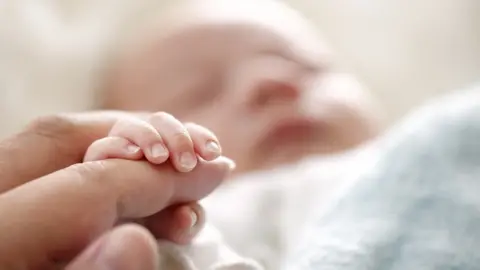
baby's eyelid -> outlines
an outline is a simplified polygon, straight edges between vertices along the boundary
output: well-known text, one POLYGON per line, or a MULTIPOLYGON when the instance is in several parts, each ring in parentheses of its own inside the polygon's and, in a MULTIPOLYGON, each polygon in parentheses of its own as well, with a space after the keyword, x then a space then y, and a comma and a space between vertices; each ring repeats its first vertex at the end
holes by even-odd
POLYGON ((318 76, 324 73, 326 73, 330 70, 328 63, 319 64, 319 63, 316 64, 312 63, 308 63, 304 61, 293 61, 298 67, 300 73, 304 75, 304 77, 318 76))
POLYGON ((271 51, 264 51, 260 54, 264 57, 269 57, 276 58, 279 60, 284 61, 290 65, 292 65, 294 70, 297 70, 298 74, 303 78, 307 79, 313 77, 318 76, 329 71, 328 65, 329 66, 327 62, 322 65, 316 63, 312 63, 300 58, 300 57, 292 55, 286 55, 278 51, 271 51))
POLYGON ((327 68, 326 67, 314 66, 299 62, 289 61, 293 66, 294 64, 294 69, 292 70, 295 70, 297 75, 301 82, 302 81, 309 80, 309 79, 317 77, 327 72, 327 68))
POLYGON ((299 66, 300 68, 305 70, 306 73, 322 73, 329 70, 329 68, 331 65, 326 55, 321 61, 308 59, 304 56, 298 54, 294 52, 287 48, 279 48, 275 49, 271 47, 270 49, 266 49, 257 53, 260 55, 271 57, 276 57, 295 64, 299 66))

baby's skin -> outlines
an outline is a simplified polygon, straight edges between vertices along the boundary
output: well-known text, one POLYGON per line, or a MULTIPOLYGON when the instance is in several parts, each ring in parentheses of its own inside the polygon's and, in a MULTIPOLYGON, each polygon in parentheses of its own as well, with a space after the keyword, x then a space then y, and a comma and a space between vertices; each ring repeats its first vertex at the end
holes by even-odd
MULTIPOLYGON (((113 158, 117 159, 140 160, 146 160, 152 164, 157 165, 169 166, 181 173, 187 173, 193 170, 199 162, 206 162, 221 158, 222 152, 218 139, 211 131, 202 126, 191 123, 182 123, 170 114, 163 112, 152 114, 146 119, 127 117, 117 122, 112 128, 107 136, 92 143, 85 154, 84 162, 96 161, 113 158)), ((163 238, 179 244, 188 244, 202 228, 205 222, 202 208, 195 202, 185 202, 179 201, 178 204, 159 214, 171 215, 169 219, 161 219, 173 223, 167 224, 150 223, 144 225, 163 238)), ((231 161, 232 169, 236 165, 231 161)), ((201 189, 212 187, 197 187, 201 189)))

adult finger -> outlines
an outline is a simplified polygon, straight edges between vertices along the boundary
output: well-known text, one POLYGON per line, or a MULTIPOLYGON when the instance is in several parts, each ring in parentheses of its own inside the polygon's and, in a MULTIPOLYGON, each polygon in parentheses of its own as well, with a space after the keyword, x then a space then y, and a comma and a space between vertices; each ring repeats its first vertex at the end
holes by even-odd
POLYGON ((145 161, 107 160, 78 164, 26 184, 0 195, 0 212, 7 222, 0 223, 0 255, 0 266, 25 262, 31 268, 37 269, 59 260, 70 259, 92 241, 108 230, 120 219, 142 218, 150 216, 173 204, 200 200, 220 184, 230 171, 230 163, 221 158, 210 162, 201 162, 192 172, 179 174, 169 165, 153 165, 145 161))
POLYGON ((156 242, 152 235, 146 230, 140 226, 130 225, 123 225, 106 234, 96 241, 69 265, 64 269, 69 270, 134 270, 138 269, 147 270, 158 270, 158 256, 156 242))
POLYGON ((71 114, 66 114, 44 117, 40 118, 33 122, 22 132, 0 142, 0 193, 4 192, 32 180, 77 163, 81 163, 84 155, 87 149, 92 142, 107 135, 110 129, 116 121, 126 116, 130 116, 134 115, 141 118, 145 117, 146 114, 134 114, 110 111, 100 111, 98 112, 71 114))

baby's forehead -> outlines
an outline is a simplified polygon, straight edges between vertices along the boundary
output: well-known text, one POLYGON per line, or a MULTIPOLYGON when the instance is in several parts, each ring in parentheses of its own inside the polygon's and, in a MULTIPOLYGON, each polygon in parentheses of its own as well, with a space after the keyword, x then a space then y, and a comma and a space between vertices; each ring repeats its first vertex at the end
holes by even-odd
MULTIPOLYGON (((312 66, 321 63, 315 63, 317 59, 323 59, 329 54, 326 44, 317 34, 315 29, 301 14, 281 2, 269 0, 246 0, 242 1, 232 0, 188 0, 180 3, 172 11, 164 23, 169 29, 170 36, 178 37, 188 37, 192 38, 196 35, 210 38, 211 41, 216 39, 227 38, 240 44, 251 43, 251 47, 278 48, 280 44, 285 44, 290 52, 302 56, 306 62, 311 62, 312 66)), ((216 46, 221 47, 227 47, 232 44, 218 40, 216 46)))

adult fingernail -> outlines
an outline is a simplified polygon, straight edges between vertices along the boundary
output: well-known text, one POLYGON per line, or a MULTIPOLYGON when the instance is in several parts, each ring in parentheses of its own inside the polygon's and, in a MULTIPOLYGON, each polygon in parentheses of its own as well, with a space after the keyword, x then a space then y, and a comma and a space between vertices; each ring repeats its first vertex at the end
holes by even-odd
POLYGON ((85 251, 80 257, 80 262, 76 262, 82 264, 83 264, 91 262, 92 263, 97 261, 99 256, 100 256, 104 246, 106 242, 105 239, 96 242, 85 251))
POLYGON ((206 147, 207 151, 208 151, 217 155, 220 155, 221 153, 221 151, 219 145, 214 141, 209 141, 206 143, 206 147))
POLYGON ((197 161, 196 157, 192 154, 188 152, 185 152, 181 154, 179 160, 180 163, 183 168, 189 171, 193 169, 196 165, 197 161))
POLYGON ((123 255, 121 247, 122 247, 123 243, 119 238, 118 235, 112 234, 106 238, 104 243, 99 251, 99 253, 96 259, 96 263, 100 269, 105 270, 115 270, 118 266, 119 262, 120 262, 123 255))
POLYGON ((135 265, 141 269, 145 269, 139 266, 143 264, 142 259, 137 256, 129 256, 133 251, 129 250, 129 243, 131 243, 131 233, 127 230, 117 230, 110 233, 105 239, 96 258, 95 265, 99 267, 94 269, 110 270, 127 269, 135 265))
POLYGON ((153 158, 157 158, 164 157, 168 156, 168 151, 163 144, 156 144, 151 147, 151 153, 153 158))
POLYGON ((104 270, 115 270, 119 263, 119 258, 121 255, 117 248, 114 246, 121 243, 117 242, 116 244, 113 237, 114 242, 112 246, 112 234, 110 233, 99 240, 91 246, 78 258, 70 265, 65 269, 81 269, 104 270))
POLYGON ((104 270, 137 269, 157 269, 156 244, 152 236, 144 229, 135 225, 122 225, 123 228, 117 228, 103 236, 98 240, 85 252, 74 260, 66 269, 72 270, 77 269, 104 270))

